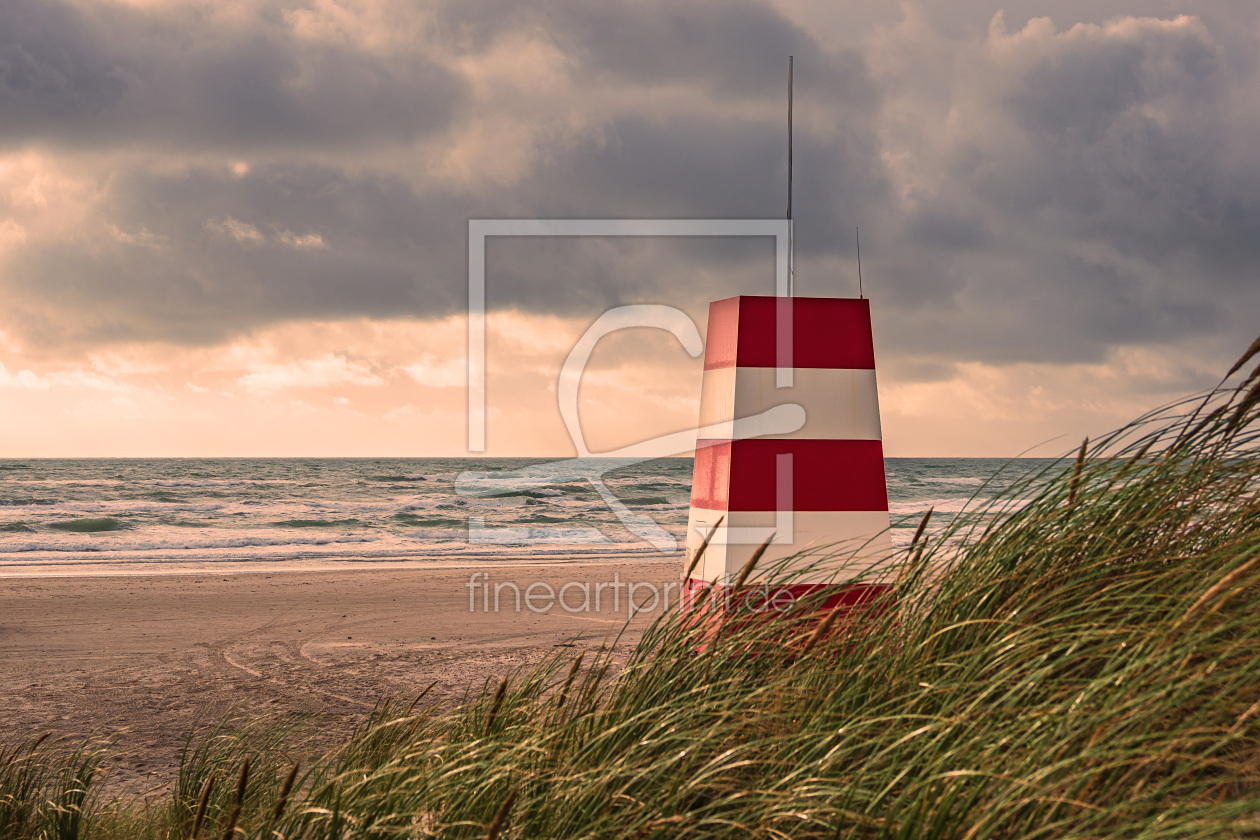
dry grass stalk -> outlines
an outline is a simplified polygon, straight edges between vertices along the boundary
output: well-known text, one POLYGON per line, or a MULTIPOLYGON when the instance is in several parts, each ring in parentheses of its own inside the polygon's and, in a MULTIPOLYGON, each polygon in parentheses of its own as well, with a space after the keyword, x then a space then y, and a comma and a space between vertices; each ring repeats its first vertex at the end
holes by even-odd
POLYGON ((411 703, 405 713, 404 717, 410 716, 414 709, 427 694, 437 685, 438 680, 435 679, 421 692, 417 696, 411 703))
POLYGON ((1250 412, 1260 401, 1260 381, 1256 381, 1251 387, 1244 398, 1240 402, 1229 421, 1230 428, 1238 428, 1244 425, 1250 412))
POLYGON ((249 758, 245 758, 242 762, 233 808, 229 816, 228 822, 222 840, 231 840, 235 836, 237 824, 243 807, 249 776, 250 763, 249 758))
POLYGON ((698 548, 683 578, 684 581, 689 580, 692 574, 698 565, 718 528, 724 520, 724 514, 718 518, 698 548))
POLYGON ((485 728, 486 734, 489 734, 495 722, 498 713, 505 697, 509 679, 505 677, 501 682, 497 690, 487 717, 485 728))
POLYGON ((585 651, 581 651, 575 658, 569 670, 567 677, 559 694, 556 708, 559 709, 563 707, 566 701, 568 693, 577 674, 585 655, 585 651))
POLYGON ((900 585, 920 562, 926 546, 926 540, 920 541, 934 511, 934 507, 930 507, 923 516, 912 538, 909 549, 912 555, 907 563, 899 572, 893 586, 900 585))
POLYGON ((692 611, 698 610, 705 602, 718 585, 718 580, 722 576, 718 575, 709 584, 700 590, 692 604, 692 611))
MULTIPOLYGON (((46 732, 38 737, 31 745, 28 751, 28 755, 33 755, 43 743, 46 740, 52 735, 52 732, 46 732)), ((15 756, 17 751, 16 749, 15 749, 15 756)))
MULTIPOLYGON (((1230 369, 1222 380, 1222 383, 1239 370, 1260 352, 1260 337, 1257 337, 1249 347, 1230 369)), ((1253 372, 1252 377, 1256 376, 1253 372)))
POLYGON ((744 585, 759 561, 775 538, 775 534, 772 533, 754 552, 742 568, 732 588, 732 595, 737 594, 744 585))
MULTIPOLYGON (((1172 626, 1175 632, 1203 607, 1223 591, 1235 583, 1245 573, 1258 563, 1260 563, 1260 555, 1256 555, 1224 576, 1201 596, 1172 626)), ((1208 612, 1213 612, 1220 606, 1219 604, 1208 612)))
POLYGON ((1090 438, 1086 437, 1082 443, 1075 462, 1069 489, 1067 505, 1071 507, 1075 502, 1079 484, 1080 477, 1084 462, 1088 444, 1090 438))
POLYGON ((487 834, 487 840, 497 840, 502 829, 506 824, 510 812, 519 794, 519 788, 513 788, 498 808, 488 829, 487 834))
POLYGON ((271 821, 273 825, 280 819, 287 805, 288 800, 291 793, 299 771, 300 762, 295 762, 284 782, 280 792, 276 806, 273 812, 271 821))
POLYGON ((208 805, 211 794, 216 781, 215 776, 210 776, 204 785, 200 795, 192 829, 192 839, 196 840, 200 832, 208 805))
POLYGON ((916 546, 923 535, 934 511, 934 507, 929 507, 922 518, 913 536, 909 547, 912 549, 916 546))
POLYGON ((816 644, 828 634, 838 619, 842 611, 840 608, 833 608, 819 624, 807 639, 801 650, 802 656, 809 653, 816 645, 816 644))

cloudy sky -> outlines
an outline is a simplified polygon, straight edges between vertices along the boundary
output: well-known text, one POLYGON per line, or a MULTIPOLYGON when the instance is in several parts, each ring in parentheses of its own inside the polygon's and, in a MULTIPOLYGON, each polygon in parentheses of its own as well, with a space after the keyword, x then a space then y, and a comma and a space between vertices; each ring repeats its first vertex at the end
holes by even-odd
MULTIPOLYGON (((1260 330, 1260 6, 1250 0, 918 0, 914 2, 803 0, 526 0, 3 0, 0 24, 0 456, 464 455, 468 218, 781 218, 785 201, 786 56, 796 55, 797 284, 800 295, 855 294, 854 226, 862 227, 863 272, 874 315, 886 452, 904 456, 1055 454, 1166 401, 1210 386, 1260 330)), ((488 250, 489 453, 568 456, 573 450, 555 403, 558 368, 578 337, 608 307, 635 302, 681 307, 703 327, 708 300, 773 289, 770 240, 493 239, 488 250)), ((582 384, 582 420, 589 447, 601 451, 694 425, 701 368, 668 333, 642 329, 604 339, 582 384)))

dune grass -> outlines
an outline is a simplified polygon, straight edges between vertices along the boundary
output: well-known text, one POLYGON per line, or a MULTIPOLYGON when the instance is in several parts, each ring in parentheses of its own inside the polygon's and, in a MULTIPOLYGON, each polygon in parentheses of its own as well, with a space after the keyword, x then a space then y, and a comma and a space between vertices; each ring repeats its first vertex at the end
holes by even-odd
POLYGON ((1253 422, 1260 408, 1259 368, 1240 384, 1150 415, 1013 486, 868 574, 896 584, 896 605, 845 618, 811 639, 816 620, 805 603, 774 621, 735 622, 715 636, 673 615, 657 621, 625 664, 603 649, 584 661, 561 657, 474 690, 457 706, 383 704, 341 747, 307 767, 295 767, 266 729, 211 733, 189 747, 173 794, 159 803, 106 802, 94 796, 95 754, 60 756, 37 745, 0 756, 0 837, 292 838, 550 837, 1095 838, 1243 837, 1260 835, 1260 468, 1253 422))

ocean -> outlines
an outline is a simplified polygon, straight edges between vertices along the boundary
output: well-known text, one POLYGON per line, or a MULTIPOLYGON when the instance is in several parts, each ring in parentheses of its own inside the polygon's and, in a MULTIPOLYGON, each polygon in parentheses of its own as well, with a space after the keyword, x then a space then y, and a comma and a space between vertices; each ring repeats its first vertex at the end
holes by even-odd
MULTIPOLYGON (((687 457, 647 461, 435 458, 309 459, 67 459, 0 460, 0 574, 122 572, 382 563, 391 561, 494 560, 578 556, 592 560, 633 555, 676 557, 686 529, 692 462, 687 457)), ((1040 459, 889 458, 886 463, 894 544, 907 545, 925 509, 934 507, 933 530, 939 530, 975 497, 989 497, 1046 462, 1040 459)))

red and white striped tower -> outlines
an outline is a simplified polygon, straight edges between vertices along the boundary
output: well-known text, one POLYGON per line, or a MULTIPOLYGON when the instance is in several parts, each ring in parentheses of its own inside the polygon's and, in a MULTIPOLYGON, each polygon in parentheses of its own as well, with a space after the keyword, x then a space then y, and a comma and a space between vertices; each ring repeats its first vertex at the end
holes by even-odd
POLYGON ((757 573, 786 566, 778 562, 799 552, 824 548, 834 559, 818 564, 819 552, 795 563, 802 567, 817 564, 785 588, 797 596, 824 587, 833 588, 824 609, 864 602, 887 586, 848 580, 892 552, 869 304, 865 299, 741 296, 713 302, 710 306, 700 416, 702 435, 696 446, 685 568, 689 568, 702 541, 720 518, 722 522, 684 586, 684 610, 704 586, 729 584, 772 531, 776 538, 757 565, 757 573), (794 432, 762 435, 756 416, 783 403, 804 408, 804 423, 794 432), (791 387, 778 387, 789 371, 791 387))

